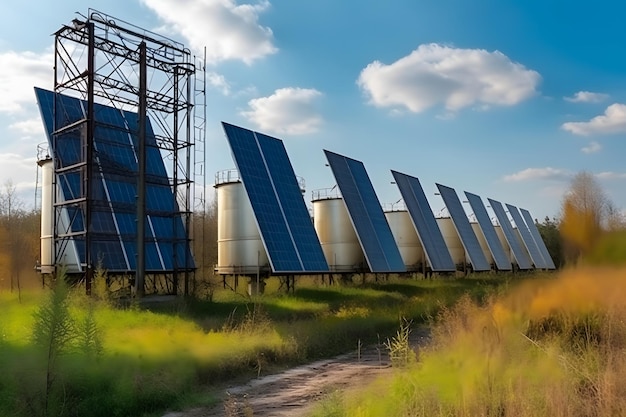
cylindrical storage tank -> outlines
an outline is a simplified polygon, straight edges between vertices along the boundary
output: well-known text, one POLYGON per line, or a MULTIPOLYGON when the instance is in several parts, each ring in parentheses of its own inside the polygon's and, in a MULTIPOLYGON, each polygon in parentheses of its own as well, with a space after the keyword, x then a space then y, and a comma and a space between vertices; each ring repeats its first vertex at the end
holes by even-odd
POLYGON ((471 225, 474 232, 477 238, 483 253, 490 265, 494 263, 493 257, 490 250, 481 228, 478 222, 472 222, 471 225))
POLYGON ((53 205, 54 187, 53 189, 54 167, 53 160, 49 157, 38 161, 38 164, 41 168, 42 175, 41 198, 41 213, 40 246, 40 272, 45 273, 52 273, 54 270, 54 228, 53 217, 54 209, 53 205))
POLYGON ((525 243, 524 242, 520 232, 518 228, 516 226, 513 230, 519 245, 526 254, 527 254, 527 258, 531 261, 531 264, 534 264, 525 243))
POLYGON ((397 210, 395 211, 385 211, 385 215, 401 254, 404 263, 408 270, 415 270, 421 266, 424 261, 424 254, 422 246, 409 214, 407 210, 397 210))
POLYGON ((513 258, 510 246, 507 241, 501 226, 499 225, 493 225, 499 240, 502 245, 507 256, 509 262, 512 263, 513 258))
POLYGON ((312 206, 313 204, 314 226, 318 236, 326 259, 331 271, 342 272, 361 271, 366 265, 364 254, 346 208, 343 200, 334 189, 330 189, 313 190, 312 206))
POLYGON ((457 265, 466 263, 465 251, 459 236, 456 230, 452 220, 450 217, 441 217, 436 219, 438 225, 442 234, 446 245, 455 264, 457 265))
POLYGON ((217 223, 218 259, 216 268, 217 274, 254 274, 258 271, 265 271, 270 269, 268 257, 262 242, 251 205, 242 183, 236 170, 218 171, 215 185, 217 197, 217 223))

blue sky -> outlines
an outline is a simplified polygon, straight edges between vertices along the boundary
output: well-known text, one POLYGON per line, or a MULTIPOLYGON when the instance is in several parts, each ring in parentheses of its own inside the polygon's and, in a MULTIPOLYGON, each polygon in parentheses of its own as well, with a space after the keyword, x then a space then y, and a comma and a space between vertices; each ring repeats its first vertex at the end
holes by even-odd
MULTIPOLYGON (((626 10, 622 2, 461 0, 391 0, 387 1, 285 0, 247 2, 230 0, 93 0, 88 6, 182 42, 198 53, 206 46, 209 87, 207 101, 207 170, 211 184, 215 172, 235 166, 219 122, 223 120, 283 139, 296 173, 306 179, 308 199, 312 190, 335 185, 321 149, 328 149, 364 162, 382 204, 394 202, 401 197, 391 178, 390 168, 419 178, 436 213, 445 206, 435 194, 436 182, 455 188, 460 197, 465 190, 528 209, 535 218, 558 215, 562 198, 572 175, 583 170, 593 173, 617 208, 626 209, 626 56, 623 52, 626 30, 622 20, 626 10)), ((34 203, 36 145, 46 141, 32 91, 34 85, 51 88, 53 77, 52 33, 75 18, 75 12, 88 13, 84 2, 75 0, 56 2, 40 1, 1 3, 0 11, 0 184, 12 179, 27 207, 34 203)))

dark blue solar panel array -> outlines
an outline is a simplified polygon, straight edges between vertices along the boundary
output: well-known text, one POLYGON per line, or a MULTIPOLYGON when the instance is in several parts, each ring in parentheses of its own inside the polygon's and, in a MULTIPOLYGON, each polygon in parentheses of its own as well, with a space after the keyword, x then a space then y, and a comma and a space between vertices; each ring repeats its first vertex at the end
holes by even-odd
POLYGON ((407 271, 401 255, 370 179, 362 162, 325 150, 325 154, 342 195, 344 202, 371 271, 375 273, 398 272, 407 271))
POLYGON ((466 253, 472 265, 473 270, 478 271, 486 271, 492 269, 484 254, 460 201, 454 189, 440 184, 436 184, 452 219, 455 228, 460 238, 466 253))
POLYGON ((521 216, 517 208, 509 204, 505 204, 512 218, 516 225, 525 246, 536 269, 537 268, 545 269, 548 267, 533 238, 521 216))
POLYGON ((466 191, 465 194, 482 231, 495 263, 498 270, 511 270, 512 266, 508 256, 498 237, 494 227, 491 221, 488 213, 481 199, 478 195, 473 194, 466 191))
MULTIPOLYGON (((94 159, 94 178, 91 183, 91 251, 94 262, 101 262, 103 267, 112 272, 134 271, 136 267, 136 204, 138 168, 136 155, 138 118, 137 114, 97 104, 94 109, 95 126, 93 139, 94 159)), ((195 268, 183 223, 167 175, 166 169, 151 126, 148 119, 146 143, 146 173, 145 264, 147 272, 162 272, 195 268)), ((86 118, 87 103, 79 99, 36 88, 35 91, 58 173, 57 179, 62 191, 62 198, 67 201, 84 197, 84 191, 80 172, 70 167, 85 160, 81 155, 81 129, 71 129, 54 135, 54 130, 86 118), (68 172, 60 172, 64 168, 69 168, 68 172)), ((84 232, 84 213, 81 207, 65 206, 69 218, 73 220, 69 232, 84 232)), ((85 263, 85 247, 84 234, 79 233, 74 238, 81 263, 85 263)))
POLYGON ((222 122, 236 164, 253 210, 266 251, 273 271, 293 273, 304 272, 324 272, 330 270, 327 263, 307 209, 294 172, 282 141, 250 130, 222 122))
POLYGON ((523 218, 538 248, 541 253, 546 265, 547 269, 556 269, 556 267, 551 256, 548 251, 546 246, 532 218, 532 217, 528 211, 524 209, 520 209, 523 218))
POLYGON ((392 170, 393 176, 402 196, 425 253, 427 259, 433 271, 444 272, 455 271, 456 267, 445 242, 422 187, 418 179, 392 170))
POLYGON ((501 203, 495 200, 489 199, 488 200, 499 222, 506 240, 510 247, 517 262, 519 269, 525 270, 528 269, 532 269, 531 259, 529 257, 527 252, 521 245, 516 236, 504 209, 501 203))

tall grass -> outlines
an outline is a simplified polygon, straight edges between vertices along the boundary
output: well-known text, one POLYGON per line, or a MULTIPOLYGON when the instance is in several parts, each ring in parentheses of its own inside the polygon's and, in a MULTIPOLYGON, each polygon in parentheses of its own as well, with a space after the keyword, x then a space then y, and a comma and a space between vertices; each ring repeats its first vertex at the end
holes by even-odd
POLYGON ((187 407, 198 401, 198 393, 237 377, 254 377, 289 365, 356 349, 358 342, 372 342, 393 334, 400 316, 422 322, 469 291, 474 299, 481 298, 504 280, 476 278, 465 280, 394 280, 384 283, 353 287, 322 287, 301 282, 293 294, 274 293, 253 298, 227 291, 216 291, 211 302, 177 300, 172 303, 157 303, 141 308, 136 305, 126 308, 113 307, 105 296, 100 302, 75 294, 71 295, 67 307, 76 335, 71 348, 54 360, 54 384, 46 385, 46 362, 42 359, 32 336, 38 322, 38 312, 50 296, 46 293, 25 293, 20 305, 15 295, 0 294, 0 389, 0 416, 34 416, 43 414, 40 403, 44 387, 49 387, 49 415, 68 416, 133 416, 152 415, 161 410, 187 407))
POLYGON ((389 380, 383 380, 362 392, 331 400, 335 416, 617 416, 626 415, 626 322, 626 268, 586 267, 563 271, 557 279, 548 278, 526 281, 505 294, 492 297, 481 305, 464 296, 454 308, 445 308, 439 312, 433 331, 433 345, 421 352, 419 363, 407 370, 400 370, 389 380))

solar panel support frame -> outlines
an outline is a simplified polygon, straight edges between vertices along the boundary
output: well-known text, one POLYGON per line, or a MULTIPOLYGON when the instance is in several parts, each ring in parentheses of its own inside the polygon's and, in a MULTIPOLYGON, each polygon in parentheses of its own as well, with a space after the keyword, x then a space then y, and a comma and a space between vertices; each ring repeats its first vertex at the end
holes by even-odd
MULTIPOLYGON (((68 169, 83 179, 81 206, 84 218, 81 240, 85 241, 85 256, 80 273, 85 274, 86 292, 90 292, 91 277, 97 262, 92 251, 92 220, 93 202, 91 183, 94 179, 93 139, 96 121, 93 114, 93 107, 95 102, 122 110, 137 108, 144 97, 146 110, 162 129, 157 134, 157 146, 162 150, 172 154, 174 162, 169 165, 171 187, 178 203, 178 210, 175 216, 182 216, 186 236, 175 241, 174 246, 190 247, 192 239, 192 208, 195 197, 193 183, 198 179, 206 185, 204 161, 197 162, 195 156, 204 157, 204 153, 194 154, 195 138, 200 137, 204 145, 206 94, 205 89, 195 89, 196 83, 204 78, 205 58, 194 57, 183 44, 90 8, 85 17, 74 19, 71 24, 63 25, 54 35, 54 93, 79 97, 87 103, 86 118, 69 123, 63 120, 62 102, 55 99, 53 143, 68 130, 80 131, 85 151, 80 157, 82 162, 71 168, 54 163, 55 176, 68 169), (145 89, 133 84, 135 68, 143 58, 148 75, 145 89), (202 165, 200 177, 191 170, 197 165, 202 165), (145 46, 145 54, 139 53, 142 42, 145 46), (77 52, 68 55, 68 50, 77 52)), ((154 280, 163 279, 170 283, 161 284, 175 294, 179 291, 179 279, 183 279, 185 295, 189 293, 189 281, 195 277, 195 268, 177 267, 166 277, 150 277, 154 280)), ((69 238, 57 233, 56 221, 62 211, 70 207, 70 203, 56 199, 55 193, 55 235, 53 240, 56 266, 61 264, 61 249, 69 238)), ((194 262, 189 258, 192 254, 185 252, 184 258, 173 265, 188 265, 194 262)))

